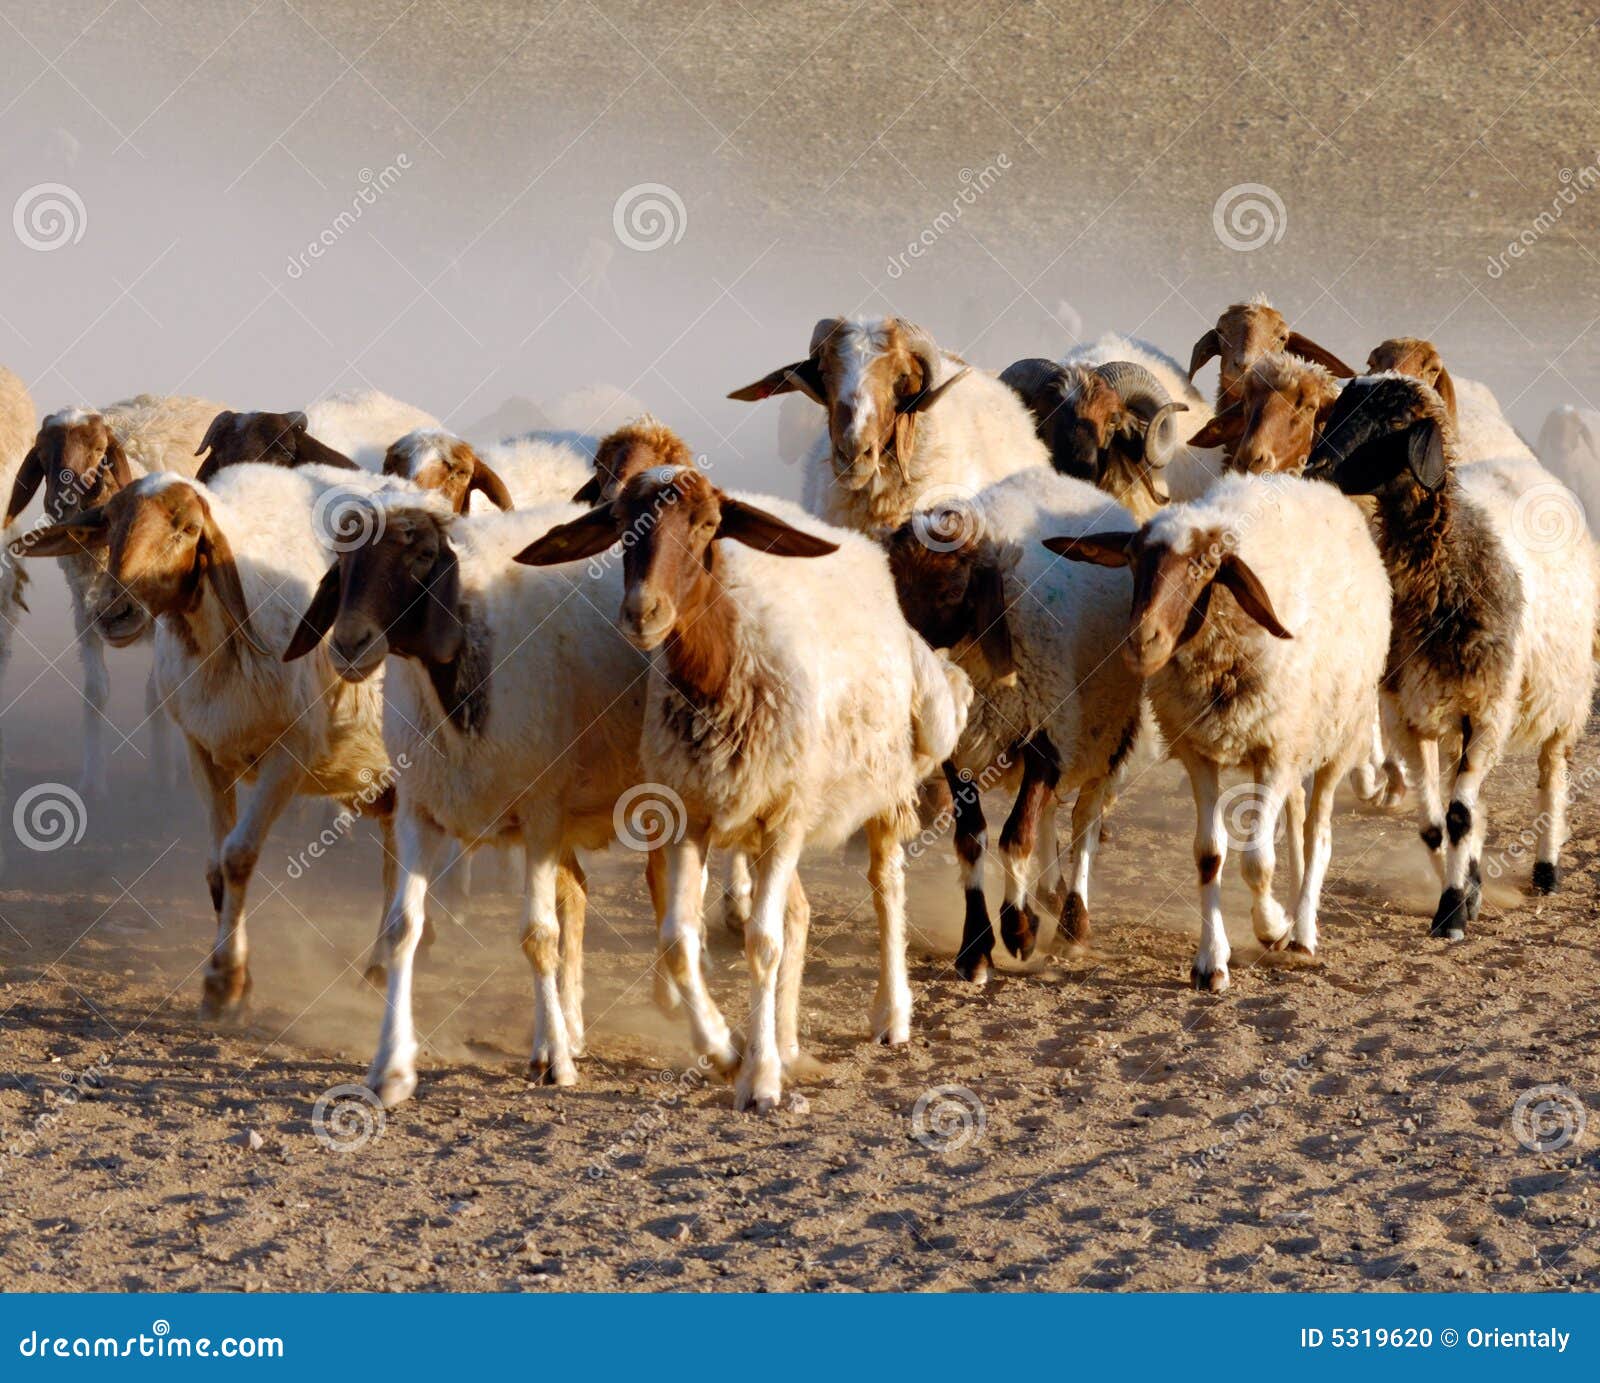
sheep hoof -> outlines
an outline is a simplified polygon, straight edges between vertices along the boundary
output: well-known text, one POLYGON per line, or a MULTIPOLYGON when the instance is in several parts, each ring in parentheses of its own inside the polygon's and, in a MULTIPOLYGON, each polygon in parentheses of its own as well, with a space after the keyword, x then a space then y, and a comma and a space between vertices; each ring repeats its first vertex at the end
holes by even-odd
POLYGON ((1200 992, 1220 993, 1228 989, 1230 981, 1228 971, 1225 965, 1209 971, 1204 969, 1197 963, 1191 969, 1191 982, 1194 989, 1200 992))
POLYGON ((1290 953, 1302 955, 1309 957, 1315 955, 1315 944, 1305 942, 1295 939, 1289 939, 1283 945, 1283 949, 1290 953))
POLYGON ((1265 952, 1279 952, 1292 948, 1291 942, 1292 934, 1292 928, 1286 928, 1282 934, 1274 938, 1258 938, 1259 943, 1265 952))
POLYGON ((1074 891, 1068 894, 1062 906, 1060 917, 1060 932, 1065 940, 1074 945, 1085 945, 1090 938, 1091 932, 1089 911, 1083 897, 1074 891))
POLYGON ((530 1082, 537 1085, 550 1085, 560 1087, 569 1087, 577 1084, 577 1073, 570 1057, 559 1059, 537 1056, 529 1060, 527 1076, 530 1082))
POLYGON ((247 967, 241 966, 226 970, 209 970, 204 978, 200 1012, 203 1020, 211 1022, 234 1021, 242 1016, 252 984, 247 967))
POLYGON ((1548 861, 1537 861, 1534 866, 1532 878, 1532 887, 1535 894, 1547 896, 1556 892, 1559 886, 1559 872, 1556 863, 1548 861))
POLYGON ((958 976, 963 980, 979 986, 987 984, 991 968, 989 955, 983 951, 973 954, 964 952, 956 958, 955 967, 958 976))
POLYGON ((741 1112, 750 1112, 764 1116, 770 1114, 778 1108, 781 1098, 781 1090, 775 1078, 770 1082, 752 1082, 748 1088, 742 1080, 735 1092, 735 1110, 741 1112))
POLYGON ((804 1050, 797 1049, 783 1058, 784 1075, 792 1081, 800 1081, 813 1082, 825 1079, 828 1073, 825 1064, 804 1050))
POLYGON ((1031 954, 1036 943, 1038 929, 1025 903, 1020 907, 1007 900, 1000 905, 1000 930, 1002 941, 1011 956, 1025 961, 1031 954))
POLYGON ((384 1109, 392 1109, 410 1099, 416 1089, 417 1077, 415 1070, 391 1067, 379 1074, 369 1076, 365 1084, 379 1099, 384 1109))

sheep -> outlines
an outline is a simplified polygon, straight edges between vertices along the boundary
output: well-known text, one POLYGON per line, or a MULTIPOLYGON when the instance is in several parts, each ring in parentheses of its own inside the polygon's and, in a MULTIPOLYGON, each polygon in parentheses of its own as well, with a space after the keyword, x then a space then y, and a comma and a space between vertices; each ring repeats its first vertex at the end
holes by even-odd
POLYGON ((1374 375, 1392 371, 1416 378, 1433 388, 1440 396, 1456 434, 1458 463, 1464 464, 1481 459, 1509 459, 1536 460, 1533 450, 1508 422, 1497 400, 1486 385, 1469 379, 1454 379, 1445 367, 1437 347, 1428 340, 1409 336, 1387 339, 1369 353, 1366 373, 1374 375))
POLYGON ((1248 302, 1231 305, 1218 319, 1216 325, 1201 336, 1192 349, 1188 373, 1190 382, 1210 359, 1219 358, 1219 374, 1216 401, 1219 410, 1238 399, 1248 369, 1258 358, 1272 352, 1286 352, 1324 366, 1337 378, 1351 378, 1357 373, 1332 353, 1300 333, 1290 330, 1284 316, 1259 294, 1248 302))
MULTIPOLYGON (((619 801, 640 782, 638 751, 647 665, 603 613, 610 599, 621 597, 621 576, 607 563, 592 582, 583 571, 541 572, 514 565, 512 557, 557 522, 586 512, 574 505, 458 517, 442 495, 393 487, 367 497, 369 541, 341 550, 316 587, 284 656, 293 661, 319 648, 337 676, 353 688, 384 686, 383 737, 392 760, 408 764, 395 783, 400 882, 385 924, 389 1001, 367 1083, 388 1107, 409 1098, 417 1084, 411 990, 414 954, 424 926, 423 903, 447 842, 496 841, 524 846, 527 861, 523 948, 535 972, 535 1034, 529 1072, 538 1081, 570 1086, 583 1048, 581 981, 583 875, 572 850, 602 847, 616 835, 619 801)), ((695 1001, 707 1002, 697 969, 683 978, 695 1001)))
POLYGON ((378 471, 391 442, 409 432, 441 428, 440 421, 422 410, 376 390, 366 389, 335 393, 313 402, 304 411, 307 431, 328 447, 365 469, 378 471))
POLYGON ((1230 950, 1221 913, 1221 871, 1235 814, 1245 819, 1242 873, 1253 896, 1252 927, 1262 946, 1315 953, 1320 892, 1331 855, 1331 817, 1335 785, 1366 745, 1389 641, 1390 583, 1360 511, 1328 486, 1287 475, 1226 475, 1199 501, 1170 506, 1135 532, 1050 536, 1043 545, 1064 558, 1133 569, 1135 594, 1124 655, 1144 683, 1167 743, 1188 772, 1197 812, 1195 855, 1200 890, 1201 938, 1191 972, 1193 987, 1218 993, 1229 985, 1230 950), (1294 917, 1289 920, 1272 893, 1275 830, 1288 807, 1294 917), (1242 767, 1253 772, 1252 787, 1218 791, 1222 772, 1242 767), (1301 780, 1312 777, 1308 810, 1301 780))
POLYGON ((1164 472, 1180 447, 1175 413, 1188 411, 1187 402, 1172 400, 1150 369, 1131 361, 1115 361, 1097 365, 1063 364, 1038 357, 1015 361, 999 377, 1019 394, 1034 416, 1038 435, 1049 447, 1052 467, 1061 473, 1098 485, 1143 521, 1171 497, 1164 472))
POLYGON ((703 859, 708 843, 743 847, 759 862, 755 902, 744 940, 751 977, 751 1019, 735 1091, 736 1107, 767 1111, 776 1105, 795 1026, 804 941, 787 922, 786 904, 803 847, 836 845, 865 824, 874 904, 880 928, 880 982, 871 1012, 873 1035, 894 1045, 909 1040, 911 996, 905 968, 904 836, 915 828, 918 785, 954 749, 972 692, 966 677, 905 625, 883 550, 861 536, 821 524, 792 504, 728 496, 692 467, 662 467, 636 475, 613 501, 550 531, 517 559, 542 565, 594 556, 628 533, 619 624, 629 640, 652 656, 640 750, 641 770, 673 792, 683 807, 683 834, 665 847, 665 912, 660 939, 663 963, 689 1002, 698 1049, 724 1064, 734 1055, 721 1015, 696 995, 703 859))
MULTIPOLYGON (((0 366, 0 484, 9 490, 35 436, 36 420, 33 402, 24 382, 9 369, 0 366)), ((22 612, 26 611, 26 570, 19 562, 0 558, 0 684, 10 660, 15 629, 22 612)), ((3 737, 0 739, 0 811, 5 804, 3 737)), ((5 859, 0 848, 0 867, 5 859)))
POLYGON ((1117 655, 1133 586, 1123 573, 1056 562, 1038 543, 1045 534, 1137 525, 1129 511, 1085 481, 1039 468, 1008 477, 982 491, 969 505, 920 512, 888 538, 890 564, 907 621, 934 647, 951 650, 979 693, 946 774, 954 805, 957 853, 962 865, 966 917, 955 968, 965 979, 985 981, 994 944, 983 889, 984 819, 975 783, 1017 782, 1016 800, 999 842, 1007 880, 999 931, 1008 951, 1026 961, 1042 938, 1030 868, 1038 835, 1046 842, 1045 890, 1054 882, 1056 797, 1075 791, 1069 875, 1060 905, 1060 931, 1075 944, 1089 939, 1089 873, 1112 788, 1131 763, 1141 721, 1140 682, 1117 655))
MULTIPOLYGON (((9 529, 43 486, 45 514, 56 524, 99 504, 146 473, 193 474, 195 448, 219 405, 192 397, 142 394, 95 412, 77 408, 64 409, 45 418, 14 479, 3 527, 9 529)), ((87 610, 88 591, 102 565, 98 554, 74 545, 62 551, 60 564, 71 596, 76 641, 83 670, 84 746, 80 788, 86 797, 103 800, 109 793, 102 733, 110 690, 102 638, 87 610)), ((154 674, 147 683, 146 718, 150 727, 150 753, 158 781, 166 781, 173 765, 168 721, 156 694, 154 674)))
POLYGON ((729 394, 730 398, 750 402, 798 391, 825 408, 828 431, 810 448, 804 464, 803 507, 832 524, 865 532, 896 528, 927 500, 957 494, 970 497, 992 481, 1050 459, 1028 411, 1014 392, 993 375, 973 369, 938 346, 925 330, 902 318, 875 320, 827 318, 815 324, 809 355, 729 394))
POLYGON ((1518 456, 1460 464, 1456 435, 1443 399, 1434 389, 1410 376, 1388 372, 1349 383, 1311 457, 1308 473, 1327 478, 1349 494, 1372 495, 1377 503, 1379 543, 1394 587, 1394 628, 1383 689, 1393 704, 1398 738, 1419 788, 1420 834, 1443 887, 1429 934, 1459 941, 1481 909, 1481 851, 1487 821, 1478 804, 1485 783, 1503 751, 1525 748, 1538 750, 1538 815, 1533 890, 1548 895, 1559 885, 1559 852, 1564 839, 1569 758, 1588 714, 1595 678, 1593 648, 1600 591, 1596 550, 1573 494, 1536 463, 1518 456), (1443 807, 1439 770, 1442 740, 1459 749, 1448 809, 1443 807))
POLYGON ((1572 491, 1580 503, 1592 536, 1600 529, 1600 439, 1600 412, 1563 404, 1549 413, 1540 431, 1537 448, 1538 458, 1543 467, 1572 491))
POLYGON ((85 548, 106 553, 105 579, 96 585, 90 612, 98 632, 115 645, 140 636, 150 617, 155 621, 155 675, 161 695, 187 741, 192 772, 210 826, 206 879, 218 918, 217 936, 204 979, 202 1015, 215 1020, 239 1013, 250 990, 245 910, 246 892, 271 825, 297 793, 332 798, 353 812, 378 816, 384 829, 385 897, 394 883, 389 826, 394 787, 381 733, 382 683, 346 686, 325 655, 287 668, 281 660, 335 544, 333 505, 349 505, 351 497, 307 472, 252 465, 227 468, 210 487, 171 472, 135 478, 94 505, 11 547, 18 556, 60 555, 85 548), (254 781, 255 790, 241 813, 235 809, 236 787, 254 781))

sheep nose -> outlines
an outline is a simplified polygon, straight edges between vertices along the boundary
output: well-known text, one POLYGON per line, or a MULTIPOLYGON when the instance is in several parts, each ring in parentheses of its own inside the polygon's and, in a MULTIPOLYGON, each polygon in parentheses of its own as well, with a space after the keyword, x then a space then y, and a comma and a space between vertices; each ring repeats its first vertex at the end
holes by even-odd
POLYGON ((660 633, 674 618, 673 606, 657 593, 638 586, 629 589, 624 598, 621 617, 625 632, 636 638, 647 638, 660 633))
POLYGON ((364 671, 371 658, 377 633, 372 628, 361 627, 357 628, 336 628, 329 637, 329 651, 335 667, 345 672, 364 671))

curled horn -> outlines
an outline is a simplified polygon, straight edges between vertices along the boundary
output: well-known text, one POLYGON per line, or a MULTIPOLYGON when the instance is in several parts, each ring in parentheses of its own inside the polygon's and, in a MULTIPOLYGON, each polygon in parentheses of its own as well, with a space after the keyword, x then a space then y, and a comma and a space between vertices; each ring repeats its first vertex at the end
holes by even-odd
POLYGON ((956 383, 970 372, 970 367, 963 367, 938 384, 932 382, 937 379, 944 356, 926 329, 901 320, 900 326, 903 342, 922 368, 923 385, 917 392, 899 400, 896 407, 900 413, 917 413, 925 411, 940 399, 956 383))
POLYGON ((1298 332, 1290 331, 1286 339, 1284 349, 1290 353, 1324 366, 1337 378, 1353 378, 1358 373, 1332 353, 1298 332))
MULTIPOLYGON (((507 511, 514 509, 512 497, 502 478, 490 467, 474 454, 474 466, 467 490, 467 496, 474 491, 481 493, 500 510, 507 511)), ((463 507, 467 502, 464 495, 463 507)))
POLYGON ((1214 326, 1198 339, 1193 347, 1189 364, 1188 376, 1191 381, 1204 365, 1212 359, 1220 356, 1222 352, 1222 342, 1218 332, 1214 326))
POLYGON ((221 435, 231 426, 236 415, 232 410, 221 410, 211 421, 202 440, 194 453, 195 456, 201 456, 211 450, 220 439, 221 435))
MULTIPOLYGON (((1048 392, 1064 378, 1065 372, 1060 364, 1049 359, 1036 357, 1018 360, 1001 372, 999 379, 1020 396, 1023 401, 1041 420, 1053 410, 1054 405, 1048 392)), ((1053 402, 1060 402, 1058 394, 1053 402)))
POLYGON ((1125 406, 1139 418, 1143 428, 1143 458, 1152 468, 1163 468, 1170 462, 1179 444, 1175 414, 1187 410, 1187 404, 1170 400, 1165 389, 1151 371, 1136 362, 1114 361, 1095 367, 1095 372, 1115 390, 1125 406))

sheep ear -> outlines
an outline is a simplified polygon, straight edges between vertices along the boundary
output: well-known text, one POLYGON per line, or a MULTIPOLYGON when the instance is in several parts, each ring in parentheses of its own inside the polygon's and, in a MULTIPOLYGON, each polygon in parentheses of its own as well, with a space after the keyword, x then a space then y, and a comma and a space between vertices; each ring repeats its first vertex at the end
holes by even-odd
POLYGON ((282 657, 282 661, 291 662, 302 658, 318 645, 331 629, 341 601, 341 563, 336 559, 319 583, 282 657))
POLYGON ((27 452, 16 474, 8 503, 4 526, 8 528, 29 505, 44 479, 44 464, 39 448, 36 444, 27 452))
POLYGON ((754 402, 785 393, 800 392, 825 407, 825 390, 817 360, 809 357, 773 371, 751 384, 730 392, 728 398, 738 401, 754 402))
POLYGON ((249 613, 231 546, 208 512, 199 547, 199 555, 206 579, 216 597, 230 627, 254 652, 263 657, 272 657, 271 653, 261 642, 251 627, 249 613))
MULTIPOLYGON (((468 497, 474 491, 481 493, 503 512, 514 509, 513 500, 502 478, 480 458, 475 458, 474 469, 467 488, 468 497)), ((470 500, 464 500, 464 507, 470 500)))
POLYGON ((959 370, 939 385, 921 390, 897 406, 902 414, 915 414, 929 409, 955 385, 971 372, 969 366, 959 370))
POLYGON ((984 562, 974 568, 969 581, 969 595, 971 599, 980 652, 991 671, 997 678, 1011 677, 1016 670, 1013 645, 1008 621, 1003 572, 996 562, 984 562))
POLYGON ((1458 417, 1456 396, 1453 381, 1447 369, 1441 366, 1434 387, 1441 397, 1453 423, 1458 417))
POLYGON ((1042 540, 1045 547, 1057 555, 1073 560, 1088 562, 1104 566, 1121 567, 1130 565, 1134 545, 1139 535, 1135 532, 1106 532, 1085 535, 1050 537, 1042 540))
POLYGON ((1222 558, 1215 580, 1229 589, 1242 609, 1273 636, 1280 639, 1291 639, 1292 635, 1277 618, 1265 588, 1251 568, 1235 554, 1231 553, 1222 558))
POLYGON ((459 562, 454 552, 445 541, 425 585, 423 620, 420 643, 420 655, 426 663, 446 666, 457 658, 464 640, 464 632, 459 612, 460 600, 459 562))
POLYGON ((1287 336, 1284 349, 1289 353, 1322 365, 1338 378, 1353 378, 1358 373, 1343 362, 1331 352, 1297 332, 1291 331, 1287 336))
POLYGON ((838 544, 802 531, 770 513, 737 500, 724 497, 721 504, 721 518, 716 538, 730 538, 754 549, 773 555, 795 557, 818 557, 838 551, 838 544))
POLYGON ((603 505, 578 518, 554 527, 515 556, 513 560, 522 565, 549 566, 583 559, 604 551, 621 538, 621 525, 609 505, 603 505))
POLYGON ((1212 328, 1199 338, 1192 349, 1188 371, 1188 378, 1192 381, 1195 375, 1212 359, 1220 356, 1222 348, 1220 335, 1216 329, 1212 328))
POLYGON ((25 533, 11 542, 8 549, 13 557, 59 557, 107 546, 110 534, 109 519, 102 506, 96 506, 66 521, 25 533))
POLYGON ((1188 445, 1202 449, 1228 446, 1237 442, 1243 434, 1245 419, 1243 405, 1235 403, 1221 410, 1196 433, 1188 439, 1188 445))
POLYGON ((571 502, 581 504, 596 505, 602 500, 602 485, 599 475, 594 475, 571 497, 571 502))
POLYGON ((122 446, 114 434, 108 434, 108 443, 101 465, 108 470, 112 478, 115 490, 120 490, 130 485, 133 479, 127 458, 122 446))
POLYGON ((1418 484, 1430 491, 1439 490, 1446 478, 1446 464, 1444 455, 1442 430, 1436 421, 1426 417, 1415 424, 1408 435, 1407 463, 1418 484))
POLYGON ((232 410, 221 410, 211 421, 203 438, 194 453, 195 457, 202 456, 213 448, 223 432, 231 427, 236 416, 232 410))

